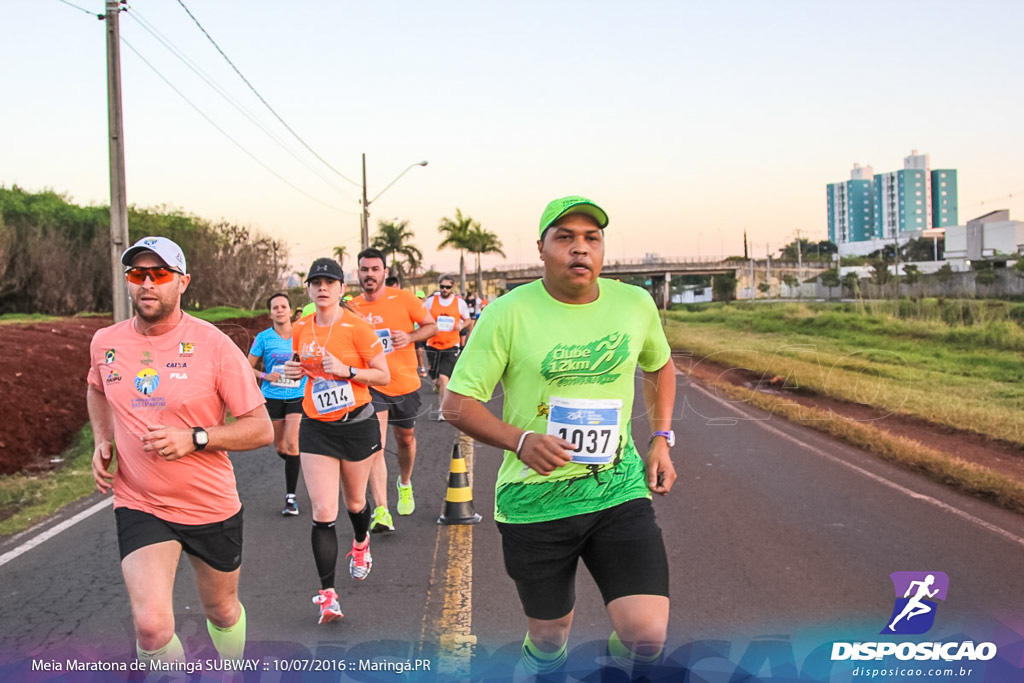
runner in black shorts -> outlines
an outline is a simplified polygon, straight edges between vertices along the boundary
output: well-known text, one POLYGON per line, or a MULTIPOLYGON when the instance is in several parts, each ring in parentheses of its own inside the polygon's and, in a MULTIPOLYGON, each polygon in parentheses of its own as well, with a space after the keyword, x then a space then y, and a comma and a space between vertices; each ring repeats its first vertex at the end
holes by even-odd
POLYGON ((296 492, 300 469, 298 437, 302 411, 301 405, 306 381, 293 382, 282 375, 284 365, 292 356, 291 340, 292 320, 292 311, 290 299, 286 293, 278 292, 268 298, 267 303, 273 327, 261 331, 255 338, 248 357, 267 403, 267 409, 274 426, 274 446, 278 455, 284 462, 286 493, 285 504, 281 514, 287 516, 299 515, 296 492))
POLYGON ((319 624, 343 617, 335 587, 338 541, 335 525, 339 509, 339 493, 342 493, 353 531, 349 570, 353 579, 364 580, 372 567, 369 532, 371 514, 366 495, 372 456, 381 449, 379 424, 372 405, 368 386, 384 386, 391 379, 382 343, 371 326, 346 304, 340 303, 344 290, 344 275, 338 263, 330 258, 315 260, 308 271, 307 291, 316 308, 315 313, 293 323, 292 347, 295 356, 285 364, 284 376, 293 379, 307 377, 299 442, 304 480, 310 497, 313 523, 311 545, 321 588, 312 601, 319 607, 319 624))
POLYGON ((495 510, 508 574, 515 582, 529 626, 520 661, 527 674, 553 674, 564 664, 575 605, 574 577, 580 559, 588 567, 602 594, 614 630, 608 642, 608 659, 634 677, 657 663, 666 642, 669 607, 667 556, 651 502, 651 494, 667 495, 677 477, 668 451, 675 441, 671 428, 676 375, 654 300, 641 288, 599 277, 604 255, 605 212, 584 197, 568 197, 551 202, 542 214, 538 247, 545 270, 542 279, 519 287, 488 305, 488 315, 480 317, 451 379, 442 407, 445 419, 479 441, 506 450, 496 483, 495 510), (633 443, 631 425, 636 367, 642 370, 644 404, 653 435, 644 452, 633 443), (504 390, 502 420, 485 408, 499 382, 504 390))

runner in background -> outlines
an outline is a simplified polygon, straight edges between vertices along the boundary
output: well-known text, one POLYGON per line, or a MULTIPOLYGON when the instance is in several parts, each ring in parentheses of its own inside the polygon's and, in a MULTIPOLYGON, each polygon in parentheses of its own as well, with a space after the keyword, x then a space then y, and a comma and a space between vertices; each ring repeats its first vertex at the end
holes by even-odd
POLYGON ((371 401, 369 386, 383 386, 391 380, 381 341, 370 326, 348 307, 339 303, 345 288, 343 271, 334 259, 322 258, 313 262, 307 274, 307 293, 316 306, 316 312, 294 323, 292 337, 293 359, 285 363, 285 377, 296 380, 307 377, 299 439, 303 476, 310 496, 312 520, 311 542, 314 560, 322 587, 313 601, 319 608, 319 624, 343 617, 334 580, 338 551, 338 540, 335 526, 339 509, 339 493, 343 494, 354 535, 349 566, 350 575, 359 581, 366 578, 373 566, 369 545, 370 510, 366 497, 371 458, 381 447, 379 426, 371 401))
POLYGON ((286 293, 279 292, 270 296, 267 301, 272 327, 260 332, 255 338, 248 357, 267 403, 267 410, 274 427, 274 448, 284 462, 286 493, 282 516, 296 516, 299 512, 296 499, 296 490, 301 466, 299 454, 298 434, 302 415, 302 402, 305 386, 305 378, 300 381, 290 380, 284 377, 284 365, 292 356, 291 334, 292 330, 292 311, 290 299, 286 293))
MULTIPOLYGON (((469 312, 464 300, 454 292, 454 277, 444 274, 438 280, 438 291, 429 297, 426 303, 427 309, 437 323, 437 333, 428 339, 426 353, 429 365, 429 374, 434 383, 434 391, 442 397, 459 355, 461 330, 469 321, 469 312)), ((439 410, 438 419, 443 419, 439 410)))
POLYGON ((372 457, 370 489, 375 505, 370 530, 376 533, 394 530, 394 522, 388 506, 387 485, 388 481, 385 455, 388 424, 393 426, 396 439, 399 474, 396 484, 398 493, 397 512, 403 516, 411 515, 415 508, 411 478, 416 456, 415 421, 420 412, 421 404, 419 393, 421 382, 417 372, 415 341, 432 337, 437 327, 423 303, 411 293, 385 284, 390 281, 384 252, 370 247, 357 255, 358 278, 363 292, 348 303, 375 329, 383 344, 391 379, 386 386, 370 388, 373 404, 380 423, 382 451, 372 457))

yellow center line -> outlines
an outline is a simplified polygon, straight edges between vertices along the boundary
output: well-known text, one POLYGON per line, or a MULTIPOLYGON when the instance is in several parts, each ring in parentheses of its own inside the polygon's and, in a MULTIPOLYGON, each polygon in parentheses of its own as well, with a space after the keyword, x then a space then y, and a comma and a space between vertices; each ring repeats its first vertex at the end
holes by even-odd
MULTIPOLYGON (((464 679, 468 678, 472 653, 477 639, 472 633, 472 525, 438 525, 430 579, 421 628, 420 643, 438 642, 438 670, 442 673, 464 679)), ((474 440, 464 435, 459 436, 459 447, 472 487, 474 440)))

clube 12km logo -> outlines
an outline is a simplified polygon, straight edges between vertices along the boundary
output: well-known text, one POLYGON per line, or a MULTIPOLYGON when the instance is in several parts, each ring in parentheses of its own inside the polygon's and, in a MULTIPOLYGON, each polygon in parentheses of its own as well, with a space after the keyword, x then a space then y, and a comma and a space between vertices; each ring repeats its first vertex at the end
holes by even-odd
MULTIPOLYGON (((942 571, 899 571, 890 574, 895 596, 893 609, 880 635, 885 636, 925 634, 934 626, 940 601, 946 601, 949 585, 949 577, 942 571)), ((881 660, 886 657, 893 656, 900 660, 935 661, 989 661, 998 654, 995 644, 988 642, 975 643, 971 641, 929 642, 898 642, 887 640, 864 642, 834 642, 831 655, 832 661, 851 660, 881 660)))

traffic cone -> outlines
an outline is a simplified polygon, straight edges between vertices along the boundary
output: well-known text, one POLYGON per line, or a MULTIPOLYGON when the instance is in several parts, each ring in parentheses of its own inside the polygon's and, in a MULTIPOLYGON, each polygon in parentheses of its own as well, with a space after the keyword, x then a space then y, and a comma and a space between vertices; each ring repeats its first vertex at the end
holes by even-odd
POLYGON ((457 439, 453 447, 448 486, 446 494, 444 512, 437 518, 437 524, 449 525, 462 524, 475 524, 481 521, 482 517, 474 512, 472 500, 472 490, 470 486, 465 459, 461 452, 460 443, 457 439))

